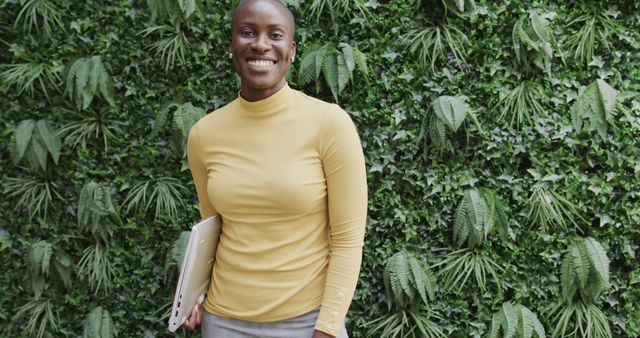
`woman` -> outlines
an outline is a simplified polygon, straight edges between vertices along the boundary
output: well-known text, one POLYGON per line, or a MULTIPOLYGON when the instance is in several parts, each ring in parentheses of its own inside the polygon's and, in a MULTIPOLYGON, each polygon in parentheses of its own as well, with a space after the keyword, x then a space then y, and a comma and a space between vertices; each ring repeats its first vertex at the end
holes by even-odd
POLYGON ((286 82, 285 76, 295 57, 296 44, 293 38, 295 27, 293 15, 282 3, 274 0, 250 0, 242 2, 234 12, 229 50, 233 65, 241 80, 241 88, 237 99, 201 119, 191 130, 188 141, 188 159, 196 188, 202 219, 219 212, 224 221, 204 310, 197 303, 183 327, 192 330, 203 321, 203 337, 236 337, 346 337, 344 321, 357 281, 360 266, 367 207, 366 179, 363 154, 355 128, 347 113, 335 105, 323 102, 291 89, 286 82))

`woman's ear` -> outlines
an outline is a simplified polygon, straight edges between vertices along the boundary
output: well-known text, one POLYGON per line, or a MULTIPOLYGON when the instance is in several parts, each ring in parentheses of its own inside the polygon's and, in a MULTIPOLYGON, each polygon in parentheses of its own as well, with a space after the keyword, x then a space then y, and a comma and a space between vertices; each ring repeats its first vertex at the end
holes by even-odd
POLYGON ((292 63, 295 58, 297 50, 296 49, 296 42, 294 41, 292 41, 291 46, 291 62, 292 60, 292 63))

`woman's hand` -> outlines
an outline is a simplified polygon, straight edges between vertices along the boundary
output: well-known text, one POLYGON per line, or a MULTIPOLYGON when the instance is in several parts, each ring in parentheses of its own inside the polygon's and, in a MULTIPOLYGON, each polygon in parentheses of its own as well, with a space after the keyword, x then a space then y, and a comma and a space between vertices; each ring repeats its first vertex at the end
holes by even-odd
POLYGON ((196 301, 196 303, 193 307, 191 312, 189 316, 181 326, 190 331, 192 331, 201 324, 203 312, 202 303, 204 299, 204 296, 200 296, 196 301))
POLYGON ((335 336, 332 336, 325 333, 321 331, 315 330, 313 335, 312 338, 335 338, 335 336))

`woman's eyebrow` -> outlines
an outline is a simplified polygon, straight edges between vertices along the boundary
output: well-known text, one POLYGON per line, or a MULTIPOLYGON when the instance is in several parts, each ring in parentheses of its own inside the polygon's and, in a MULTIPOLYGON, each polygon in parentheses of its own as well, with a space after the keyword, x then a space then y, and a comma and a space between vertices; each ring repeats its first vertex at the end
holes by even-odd
MULTIPOLYGON (((256 26, 255 22, 251 21, 242 21, 237 23, 237 26, 241 26, 243 25, 247 26, 254 27, 256 26)), ((287 25, 278 23, 274 24, 270 24, 266 26, 269 28, 272 28, 285 29, 287 25)))

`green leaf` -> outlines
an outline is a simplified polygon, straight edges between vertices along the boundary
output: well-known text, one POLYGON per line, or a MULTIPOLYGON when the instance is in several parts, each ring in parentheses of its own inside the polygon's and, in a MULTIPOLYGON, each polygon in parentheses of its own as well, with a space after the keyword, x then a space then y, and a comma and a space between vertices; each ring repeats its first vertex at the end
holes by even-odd
POLYGON ((309 83, 317 77, 316 72, 316 59, 317 55, 321 50, 315 50, 306 54, 305 54, 301 61, 301 62, 298 74, 298 81, 300 85, 304 85, 309 83))
POLYGON ((33 130, 36 124, 34 120, 28 119, 29 120, 24 120, 20 123, 16 129, 16 141, 18 153, 18 158, 17 156, 18 162, 24 155, 26 150, 29 145, 31 140, 32 140, 33 130))
POLYGON ((432 101, 432 106, 438 118, 445 123, 451 132, 456 132, 463 122, 466 115, 469 110, 468 106, 465 101, 467 98, 463 97, 441 96, 432 101))
POLYGON ((47 149, 43 146, 39 136, 34 138, 34 139, 31 143, 31 151, 37 161, 37 163, 43 171, 46 171, 47 165, 47 149))
POLYGON ((47 150, 51 155, 53 160, 55 164, 58 164, 59 159, 61 151, 61 142, 59 138, 56 133, 51 126, 48 121, 44 120, 39 120, 37 123, 38 128, 38 132, 47 150))
POLYGON ((345 43, 339 43, 339 48, 340 46, 342 51, 342 55, 346 64, 348 71, 348 73, 352 73, 354 71, 355 67, 355 62, 354 51, 352 47, 349 44, 345 43))
POLYGON ((512 338, 515 336, 517 327, 518 320, 516 312, 512 304, 508 302, 502 305, 501 312, 502 322, 502 326, 504 333, 503 338, 512 338))
POLYGON ((598 277, 603 283, 606 287, 609 282, 609 261, 607 257, 606 253, 601 245, 594 239, 588 236, 583 242, 584 245, 588 254, 588 258, 594 271, 598 277))
POLYGON ((322 70, 325 80, 331 91, 336 102, 338 102, 339 86, 339 81, 338 58, 333 48, 330 52, 326 54, 324 61, 322 64, 322 70))

